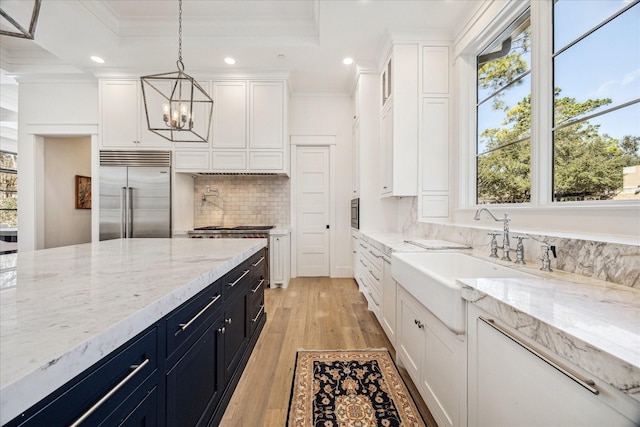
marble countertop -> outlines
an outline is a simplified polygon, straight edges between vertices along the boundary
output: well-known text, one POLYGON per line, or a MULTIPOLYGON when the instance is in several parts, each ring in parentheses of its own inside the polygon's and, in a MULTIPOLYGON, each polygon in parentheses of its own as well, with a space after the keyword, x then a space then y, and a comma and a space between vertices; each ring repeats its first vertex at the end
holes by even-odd
POLYGON ((18 253, 16 286, 0 290, 0 424, 4 424, 161 318, 255 253, 267 243, 266 239, 123 239, 28 252, 18 253))
MULTIPOLYGON (((634 288, 562 271, 542 272, 535 266, 528 265, 522 266, 479 255, 471 250, 461 250, 470 255, 531 274, 535 278, 523 279, 459 279, 464 299, 476 305, 549 350, 604 381, 640 402, 640 291, 634 288)), ((426 250, 406 242, 401 234, 358 232, 364 239, 384 252, 426 252, 426 250)))
POLYGON ((580 284, 560 279, 457 279, 462 286, 462 298, 479 307, 532 340, 640 402, 640 292, 634 288, 593 280, 580 284))

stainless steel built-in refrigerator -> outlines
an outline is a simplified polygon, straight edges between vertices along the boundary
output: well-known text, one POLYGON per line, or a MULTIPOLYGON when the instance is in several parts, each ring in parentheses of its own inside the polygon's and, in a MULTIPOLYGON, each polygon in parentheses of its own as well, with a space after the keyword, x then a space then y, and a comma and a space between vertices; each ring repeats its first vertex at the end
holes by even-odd
POLYGON ((99 204, 100 208, 100 241, 119 238, 138 238, 171 237, 171 151, 100 151, 100 162, 99 204))

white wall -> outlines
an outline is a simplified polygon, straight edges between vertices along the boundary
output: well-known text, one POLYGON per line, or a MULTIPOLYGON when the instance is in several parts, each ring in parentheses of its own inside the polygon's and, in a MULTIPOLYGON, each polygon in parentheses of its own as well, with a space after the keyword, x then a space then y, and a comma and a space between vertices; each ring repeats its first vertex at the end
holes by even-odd
MULTIPOLYGON (((44 248, 44 141, 43 136, 93 135, 92 144, 95 144, 95 137, 97 133, 98 113, 98 90, 97 81, 75 81, 71 82, 19 82, 18 153, 19 158, 18 177, 19 204, 18 215, 18 224, 19 230, 18 251, 29 251, 44 248)), ((90 175, 96 176, 97 172, 90 175)))
POLYGON ((44 167, 45 187, 44 191, 45 205, 45 226, 44 247, 49 248, 91 242, 91 209, 75 209, 75 175, 91 176, 91 140, 88 136, 77 138, 45 138, 44 145, 44 167))
MULTIPOLYGON (((335 213, 336 223, 330 225, 334 228, 336 239, 330 243, 334 261, 331 266, 331 277, 351 277, 352 264, 350 214, 351 186, 352 127, 351 120, 353 116, 351 101, 349 95, 331 94, 293 94, 290 100, 289 107, 289 130, 291 135, 335 135, 336 139, 335 152, 336 189, 335 200, 335 213)), ((296 231, 292 230, 292 239, 296 231)))

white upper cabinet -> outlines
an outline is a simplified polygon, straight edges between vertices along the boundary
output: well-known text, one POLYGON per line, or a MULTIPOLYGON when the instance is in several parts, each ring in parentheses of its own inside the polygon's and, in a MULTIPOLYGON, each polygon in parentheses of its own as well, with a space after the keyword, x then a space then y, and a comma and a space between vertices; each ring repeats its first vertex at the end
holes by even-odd
POLYGON ((282 149, 284 146, 285 101, 284 103, 284 84, 281 82, 250 82, 249 117, 250 128, 249 133, 250 138, 249 147, 253 149, 282 149))
POLYGON ((449 53, 449 46, 439 46, 426 45, 421 48, 421 85, 419 155, 420 162, 419 169, 420 184, 418 202, 419 219, 426 220, 433 218, 449 218, 449 154, 450 132, 450 101, 451 91, 449 79, 450 66, 449 53))
POLYGON ((389 58, 380 76, 382 96, 380 166, 381 172, 380 193, 382 197, 393 196, 416 196, 418 191, 418 139, 419 57, 419 43, 392 44, 389 58))
POLYGON ((243 149, 247 147, 247 83, 243 81, 231 81, 229 82, 214 82, 212 94, 214 101, 212 145, 213 148, 232 148, 243 149))
POLYGON ((422 46, 422 94, 443 95, 449 96, 449 50, 448 46, 422 46))
MULTIPOLYGON (((173 148, 173 143, 148 130, 144 105, 141 94, 140 81, 136 79, 126 80, 105 80, 100 82, 101 142, 103 148, 142 148, 146 147, 159 148, 173 148)), ((159 106, 158 113, 162 114, 159 106)))
POLYGON ((286 86, 284 81, 217 81, 213 83, 214 113, 211 171, 215 172, 244 173, 288 173, 288 144, 285 144, 287 123, 286 118, 286 86))
MULTIPOLYGON (((100 96, 101 146, 105 148, 123 148, 127 149, 152 148, 170 149, 187 147, 192 148, 208 148, 209 144, 205 142, 183 142, 175 143, 149 130, 141 87, 139 79, 100 80, 99 90, 100 96)), ((208 132, 207 126, 209 122, 204 111, 200 114, 195 110, 196 118, 202 118, 196 121, 195 128, 198 133, 206 136, 208 132)), ((161 99, 157 99, 157 111, 152 110, 148 113, 162 115, 162 104, 161 99)), ((201 83, 205 90, 208 90, 208 82, 201 83)))

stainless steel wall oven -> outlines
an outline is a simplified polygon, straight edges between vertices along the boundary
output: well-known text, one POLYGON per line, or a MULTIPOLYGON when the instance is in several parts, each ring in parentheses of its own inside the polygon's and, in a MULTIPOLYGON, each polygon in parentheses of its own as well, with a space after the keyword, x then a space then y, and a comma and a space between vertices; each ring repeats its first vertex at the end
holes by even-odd
POLYGON ((359 198, 356 198, 351 200, 351 227, 357 229, 359 229, 359 218, 360 214, 359 209, 359 198))

